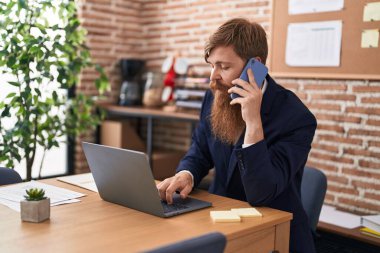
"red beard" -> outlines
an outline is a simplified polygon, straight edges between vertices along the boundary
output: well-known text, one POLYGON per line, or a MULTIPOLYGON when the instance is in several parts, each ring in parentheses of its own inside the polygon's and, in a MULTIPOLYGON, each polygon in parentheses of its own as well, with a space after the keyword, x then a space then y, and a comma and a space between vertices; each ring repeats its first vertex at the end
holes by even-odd
POLYGON ((211 111, 211 125, 212 131, 215 137, 221 141, 227 144, 233 145, 237 142, 245 127, 245 123, 242 118, 241 111, 241 107, 239 104, 235 105, 230 105, 231 100, 228 91, 229 87, 225 86, 221 84, 216 81, 214 81, 209 84, 214 95, 214 99, 211 111))

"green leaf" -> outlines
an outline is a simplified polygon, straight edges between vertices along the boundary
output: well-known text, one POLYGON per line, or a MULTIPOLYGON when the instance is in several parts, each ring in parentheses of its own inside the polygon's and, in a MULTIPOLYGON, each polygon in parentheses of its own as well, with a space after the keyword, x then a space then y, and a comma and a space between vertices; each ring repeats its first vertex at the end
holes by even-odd
POLYGON ((6 98, 10 98, 16 95, 16 93, 14 92, 9 93, 6 97, 6 98))
POLYGON ((24 9, 27 8, 25 1, 26 0, 18 0, 18 7, 19 9, 24 8, 24 9))
POLYGON ((18 82, 8 81, 9 84, 14 86, 19 87, 20 85, 20 83, 18 82))
POLYGON ((16 61, 16 57, 12 55, 8 57, 7 65, 10 69, 11 68, 15 65, 16 61))
POLYGON ((53 92, 52 96, 53 94, 53 98, 56 102, 58 100, 58 96, 56 91, 53 91, 53 92))
POLYGON ((7 105, 1 114, 1 117, 9 117, 10 115, 10 107, 8 106, 7 105))

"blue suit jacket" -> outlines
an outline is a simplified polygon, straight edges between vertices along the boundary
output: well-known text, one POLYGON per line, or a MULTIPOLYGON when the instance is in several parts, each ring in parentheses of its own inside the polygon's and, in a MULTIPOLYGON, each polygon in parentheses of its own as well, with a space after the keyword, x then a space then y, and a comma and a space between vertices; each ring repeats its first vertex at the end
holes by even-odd
POLYGON ((264 140, 246 148, 241 148, 244 138, 244 132, 236 145, 227 145, 214 138, 212 132, 209 118, 213 101, 213 95, 210 90, 206 94, 203 103, 199 123, 193 135, 191 147, 178 166, 177 171, 188 170, 194 175, 194 186, 198 185, 202 178, 208 174, 209 169, 215 167, 215 177, 208 192, 249 202, 253 206, 266 206, 293 213, 290 232, 290 252, 296 252, 311 253, 315 252, 311 231, 308 225, 307 218, 301 202, 300 189, 303 172, 311 146, 317 124, 315 118, 294 93, 280 86, 268 75, 267 78, 268 84, 262 100, 261 113, 264 135, 264 140))

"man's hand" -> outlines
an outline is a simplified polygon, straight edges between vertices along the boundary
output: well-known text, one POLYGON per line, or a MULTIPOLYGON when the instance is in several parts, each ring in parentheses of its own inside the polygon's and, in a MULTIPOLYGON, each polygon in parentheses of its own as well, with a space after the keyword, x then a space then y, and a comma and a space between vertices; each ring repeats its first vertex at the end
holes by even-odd
POLYGON ((167 201, 168 204, 172 204, 173 200, 173 195, 176 191, 180 191, 180 195, 182 199, 186 198, 191 191, 192 189, 192 176, 185 172, 179 172, 174 176, 166 179, 158 184, 157 187, 160 197, 162 200, 167 201))
POLYGON ((252 70, 250 68, 247 72, 249 80, 249 83, 241 79, 236 79, 232 81, 232 84, 239 85, 241 88, 234 86, 227 91, 230 93, 235 93, 241 96, 234 99, 229 103, 232 105, 236 104, 240 104, 241 106, 242 117, 246 124, 246 132, 244 140, 244 143, 256 143, 264 138, 263 132, 260 112, 262 100, 263 95, 261 89, 257 85, 254 78, 252 70))

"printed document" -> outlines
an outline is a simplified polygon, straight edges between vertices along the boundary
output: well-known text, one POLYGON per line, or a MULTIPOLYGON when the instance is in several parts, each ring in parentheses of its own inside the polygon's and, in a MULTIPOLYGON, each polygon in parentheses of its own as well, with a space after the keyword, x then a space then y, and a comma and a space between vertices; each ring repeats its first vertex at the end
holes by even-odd
POLYGON ((14 210, 20 212, 20 201, 25 199, 23 195, 26 195, 26 190, 32 188, 41 188, 45 190, 45 196, 50 198, 51 207, 53 206, 70 203, 79 202, 77 198, 85 196, 85 194, 80 193, 66 189, 35 181, 29 181, 31 182, 20 183, 2 187, 0 189, 0 204, 5 205, 14 210))
POLYGON ((324 21, 322 22, 292 23, 288 25, 288 29, 286 45, 286 52, 285 61, 288 66, 309 67, 336 67, 340 65, 342 28, 342 21, 324 21))

